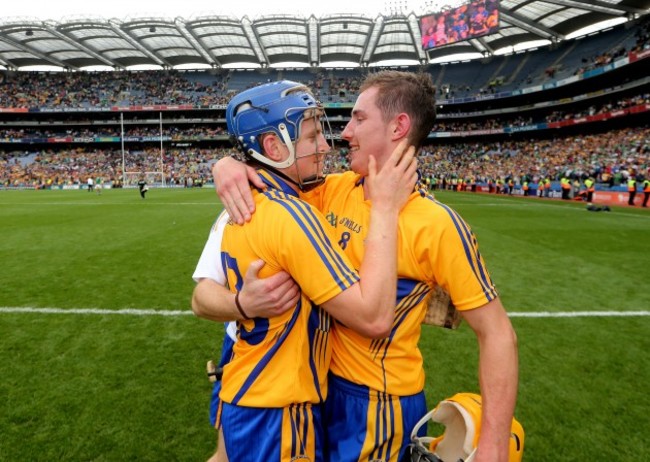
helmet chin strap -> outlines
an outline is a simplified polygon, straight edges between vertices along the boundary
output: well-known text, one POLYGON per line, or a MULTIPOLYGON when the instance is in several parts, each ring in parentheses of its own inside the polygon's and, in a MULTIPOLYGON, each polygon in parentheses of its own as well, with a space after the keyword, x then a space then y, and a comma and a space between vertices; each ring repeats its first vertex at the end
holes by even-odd
MULTIPOLYGON (((323 183, 326 175, 323 174, 312 179, 303 180, 296 166, 296 171, 298 175, 298 180, 288 175, 274 165, 284 165, 287 161, 279 162, 273 162, 268 157, 258 154, 256 151, 250 150, 248 155, 258 163, 262 167, 271 171, 285 180, 294 185, 302 192, 307 192, 323 183)), ((289 149, 293 152, 294 149, 292 144, 289 144, 290 148, 289 149)), ((319 155, 315 153, 314 155, 319 155)))
MULTIPOLYGON (((299 180, 297 180, 291 177, 282 171, 274 167, 272 167, 267 163, 263 163, 264 167, 272 171, 276 174, 289 182, 294 185, 302 192, 307 192, 322 184, 325 180, 325 174, 318 175, 311 179, 303 179, 300 174, 298 167, 296 165, 296 172, 299 180)), ((309 155, 327 155, 323 154, 315 153, 309 155)), ((291 149, 293 150, 293 145, 291 145, 291 149)))
MULTIPOLYGON (((299 187, 303 192, 307 192, 322 184, 325 180, 326 174, 323 172, 324 168, 319 168, 318 171, 319 173, 309 178, 303 178, 300 173, 300 169, 296 163, 296 172, 299 179, 299 187)), ((331 151, 323 153, 316 152, 303 157, 314 156, 320 156, 323 160, 317 161, 319 165, 324 162, 325 158, 331 151)))

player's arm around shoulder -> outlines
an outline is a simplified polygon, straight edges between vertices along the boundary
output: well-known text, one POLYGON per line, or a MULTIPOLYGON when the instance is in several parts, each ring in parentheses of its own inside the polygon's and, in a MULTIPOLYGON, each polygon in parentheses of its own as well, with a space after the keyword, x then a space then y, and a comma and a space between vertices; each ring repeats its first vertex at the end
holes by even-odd
POLYGON ((254 168, 234 159, 230 157, 225 157, 214 163, 211 170, 216 191, 226 209, 234 222, 240 225, 250 220, 255 210, 255 203, 250 189, 250 185, 262 189, 266 187, 257 174, 254 168))
POLYGON ((462 316, 476 333, 480 349, 479 370, 479 379, 483 403, 482 410, 482 427, 475 462, 492 461, 507 462, 511 424, 514 413, 518 384, 518 355, 516 334, 499 297, 476 309, 463 311, 462 316))

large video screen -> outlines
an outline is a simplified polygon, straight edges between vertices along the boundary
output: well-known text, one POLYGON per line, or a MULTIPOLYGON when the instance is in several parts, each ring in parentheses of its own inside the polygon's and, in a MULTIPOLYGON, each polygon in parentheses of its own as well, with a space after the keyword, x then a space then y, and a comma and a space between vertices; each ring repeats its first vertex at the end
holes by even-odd
POLYGON ((453 9, 420 17, 419 21, 422 40, 422 47, 426 50, 444 45, 490 34, 496 32, 499 26, 499 0, 476 0, 453 9))

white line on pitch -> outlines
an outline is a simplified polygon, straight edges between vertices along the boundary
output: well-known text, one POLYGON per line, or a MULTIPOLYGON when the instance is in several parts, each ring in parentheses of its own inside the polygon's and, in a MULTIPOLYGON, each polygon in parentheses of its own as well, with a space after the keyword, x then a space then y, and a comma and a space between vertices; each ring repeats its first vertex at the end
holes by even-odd
POLYGON ((642 316, 650 316, 650 311, 577 311, 573 312, 510 312, 507 314, 511 317, 557 318, 564 317, 619 317, 642 316))
MULTIPOLYGON (((66 309, 62 308, 7 307, 0 307, 0 313, 31 313, 54 314, 81 314, 104 315, 122 315, 145 316, 180 316, 193 315, 192 309, 182 310, 133 309, 119 309, 75 308, 66 309)), ((563 312, 554 312, 544 311, 542 312, 508 312, 509 317, 544 318, 588 317, 643 317, 650 316, 650 311, 585 311, 563 312)))
POLYGON ((85 308, 72 308, 68 309, 60 308, 44 308, 22 307, 0 307, 0 313, 32 313, 55 314, 81 314, 104 315, 123 315, 146 316, 176 316, 193 315, 192 309, 182 310, 167 310, 145 309, 117 309, 113 310, 109 309, 85 308))

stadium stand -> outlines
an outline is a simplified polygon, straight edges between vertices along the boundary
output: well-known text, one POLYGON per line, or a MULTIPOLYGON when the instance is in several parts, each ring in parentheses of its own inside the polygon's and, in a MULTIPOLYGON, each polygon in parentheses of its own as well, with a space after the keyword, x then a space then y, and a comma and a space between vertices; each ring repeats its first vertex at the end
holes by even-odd
MULTIPOLYGON (((439 120, 422 157, 425 176, 448 184, 460 178, 476 184, 494 183, 497 179, 514 178, 516 185, 546 177, 557 183, 563 175, 575 180, 594 175, 601 190, 617 189, 629 175, 648 176, 650 145, 650 81, 646 69, 650 54, 649 27, 647 21, 544 49, 468 62, 406 68, 414 72, 429 72, 438 84, 439 120)), ((231 152, 223 115, 224 105, 235 92, 263 82, 284 79, 298 80, 312 87, 326 105, 332 123, 333 136, 342 153, 329 160, 331 170, 346 169, 344 144, 338 141, 365 74, 375 69, 265 69, 248 70, 166 71, 66 73, 5 72, 0 97, 0 188, 81 187, 89 176, 103 178, 105 186, 130 186, 135 174, 163 172, 162 179, 166 186, 185 186, 210 182, 210 164, 231 152)), ((150 183, 161 182, 161 177, 152 177, 150 183)))

